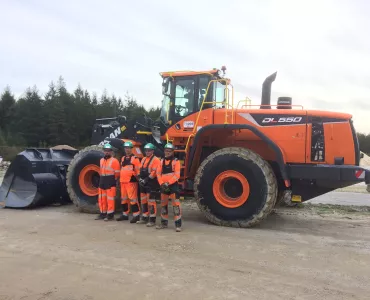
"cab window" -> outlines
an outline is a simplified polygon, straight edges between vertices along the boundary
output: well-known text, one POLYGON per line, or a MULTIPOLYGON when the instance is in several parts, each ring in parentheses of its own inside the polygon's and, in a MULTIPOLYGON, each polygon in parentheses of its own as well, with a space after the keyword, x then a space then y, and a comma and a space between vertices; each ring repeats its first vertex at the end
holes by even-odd
POLYGON ((180 79, 176 81, 175 98, 175 104, 174 102, 175 110, 175 115, 177 116, 184 117, 194 112, 194 107, 195 87, 195 83, 194 79, 180 79))

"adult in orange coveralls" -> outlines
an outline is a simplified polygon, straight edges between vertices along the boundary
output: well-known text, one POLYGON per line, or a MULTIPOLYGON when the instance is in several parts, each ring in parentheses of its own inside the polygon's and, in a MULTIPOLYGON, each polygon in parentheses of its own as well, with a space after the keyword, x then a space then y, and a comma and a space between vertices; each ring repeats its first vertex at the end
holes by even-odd
POLYGON ((155 226, 158 229, 168 228, 168 203, 171 199, 173 208, 176 232, 180 232, 182 224, 182 213, 181 211, 179 189, 178 181, 180 178, 181 165, 179 160, 174 157, 174 147, 171 143, 167 143, 164 148, 165 158, 161 160, 157 173, 158 181, 161 187, 161 221, 160 225, 155 226))
POLYGON ((96 220, 105 219, 103 220, 107 221, 114 219, 115 206, 116 186, 116 180, 118 179, 120 171, 120 165, 118 160, 113 157, 113 150, 112 146, 108 142, 103 146, 104 156, 100 161, 100 178, 99 187, 98 202, 100 210, 100 214, 96 218, 96 220))
POLYGON ((131 219, 130 223, 136 223, 140 218, 140 208, 138 200, 138 177, 140 169, 140 162, 138 158, 132 154, 133 143, 129 141, 124 143, 125 156, 122 157, 121 162, 120 180, 121 190, 121 202, 123 209, 122 215, 116 221, 128 220, 129 218, 130 206, 133 218, 131 219))

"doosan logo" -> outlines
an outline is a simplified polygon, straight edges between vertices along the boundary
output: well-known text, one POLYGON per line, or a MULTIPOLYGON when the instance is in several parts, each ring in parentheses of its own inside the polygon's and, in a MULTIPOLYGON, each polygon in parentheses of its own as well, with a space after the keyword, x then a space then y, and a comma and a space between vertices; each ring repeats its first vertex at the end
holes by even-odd
POLYGON ((120 130, 123 129, 124 131, 125 127, 123 128, 117 127, 110 135, 104 138, 104 140, 99 143, 99 145, 103 145, 108 142, 106 139, 107 138, 115 138, 120 135, 122 131, 120 130))
POLYGON ((294 123, 298 123, 302 121, 302 117, 284 117, 276 118, 272 117, 267 117, 262 120, 262 123, 294 123))

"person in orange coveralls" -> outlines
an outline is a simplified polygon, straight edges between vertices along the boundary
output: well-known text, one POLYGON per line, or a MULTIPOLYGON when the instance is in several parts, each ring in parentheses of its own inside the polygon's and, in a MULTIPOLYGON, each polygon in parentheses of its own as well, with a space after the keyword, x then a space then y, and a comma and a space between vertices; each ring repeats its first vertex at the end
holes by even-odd
POLYGON ((96 220, 104 219, 104 221, 114 220, 115 205, 116 187, 116 181, 119 177, 120 167, 119 161, 112 156, 113 150, 112 146, 108 142, 103 146, 104 156, 100 161, 100 178, 99 187, 98 202, 100 210, 100 214, 96 217, 95 221, 96 220))
POLYGON ((165 158, 161 160, 157 173, 158 181, 161 187, 161 224, 156 226, 156 229, 162 229, 168 227, 168 204, 169 200, 173 200, 172 204, 173 208, 176 232, 181 232, 182 221, 181 219, 182 215, 180 203, 179 187, 178 182, 180 175, 181 168, 180 161, 174 157, 174 147, 171 143, 167 143, 164 148, 165 158))
POLYGON ((138 176, 140 168, 140 162, 138 158, 132 154, 132 150, 133 146, 132 142, 128 141, 124 143, 125 156, 122 157, 121 162, 120 180, 121 188, 121 201, 123 209, 122 215, 116 221, 128 220, 129 218, 130 206, 131 208, 133 218, 131 219, 130 223, 136 223, 140 218, 140 208, 138 200, 138 176))
POLYGON ((154 155, 155 146, 151 143, 149 143, 144 146, 144 150, 146 155, 141 162, 141 166, 139 176, 140 177, 139 182, 141 192, 140 196, 141 200, 141 204, 142 214, 141 219, 136 223, 141 224, 146 224, 147 227, 151 227, 155 225, 157 211, 155 198, 153 194, 153 191, 158 184, 156 180, 157 170, 160 163, 160 159, 154 155))

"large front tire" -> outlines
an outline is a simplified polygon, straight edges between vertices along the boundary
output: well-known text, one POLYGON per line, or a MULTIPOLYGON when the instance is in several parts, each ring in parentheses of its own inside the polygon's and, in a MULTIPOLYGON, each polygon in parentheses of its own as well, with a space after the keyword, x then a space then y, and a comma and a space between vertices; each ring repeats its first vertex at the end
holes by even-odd
POLYGON ((243 148, 232 147, 222 149, 215 152, 208 156, 201 164, 197 171, 194 184, 195 198, 200 209, 207 219, 214 224, 222 226, 235 227, 241 227, 245 228, 255 226, 268 216, 274 207, 277 197, 278 189, 276 177, 270 165, 257 154, 250 150, 243 148))
POLYGON ((102 146, 94 145, 85 148, 75 155, 68 168, 66 180, 68 193, 71 199, 80 212, 91 213, 99 213, 99 208, 97 203, 98 193, 99 173, 100 159, 103 157, 102 146))

